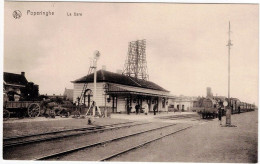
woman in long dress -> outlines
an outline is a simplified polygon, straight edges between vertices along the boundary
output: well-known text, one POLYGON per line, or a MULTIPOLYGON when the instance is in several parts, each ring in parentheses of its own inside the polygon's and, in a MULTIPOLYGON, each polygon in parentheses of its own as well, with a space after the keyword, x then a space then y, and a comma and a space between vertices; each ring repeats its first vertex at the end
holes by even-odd
POLYGON ((148 109, 149 111, 148 106, 148 105, 149 104, 145 103, 144 108, 145 115, 149 114, 148 113, 148 109))

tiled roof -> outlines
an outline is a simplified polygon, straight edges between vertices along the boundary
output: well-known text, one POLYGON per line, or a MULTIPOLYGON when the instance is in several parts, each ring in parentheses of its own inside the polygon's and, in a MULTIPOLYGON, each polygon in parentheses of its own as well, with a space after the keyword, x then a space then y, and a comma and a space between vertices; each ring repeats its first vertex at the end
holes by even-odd
POLYGON ((17 74, 4 72, 4 82, 8 84, 17 85, 23 85, 25 86, 28 82, 26 78, 24 78, 26 77, 20 74, 17 74))
MULTIPOLYGON (((169 92, 169 91, 150 81, 146 81, 141 79, 136 79, 138 78, 131 77, 121 74, 111 72, 103 70, 99 70, 98 72, 97 70, 97 82, 107 82, 119 84, 131 86, 144 88, 156 90, 169 92)), ((94 73, 88 75, 74 81, 71 82, 74 83, 86 83, 84 82, 92 83, 94 80, 94 73)))

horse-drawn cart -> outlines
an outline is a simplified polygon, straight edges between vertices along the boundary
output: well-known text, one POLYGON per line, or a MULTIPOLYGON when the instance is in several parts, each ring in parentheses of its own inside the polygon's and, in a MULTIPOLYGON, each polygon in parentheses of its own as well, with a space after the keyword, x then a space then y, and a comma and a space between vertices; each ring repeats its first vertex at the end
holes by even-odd
POLYGON ((30 118, 34 118, 39 116, 40 114, 40 101, 6 101, 4 105, 4 109, 3 114, 4 120, 5 120, 9 119, 10 115, 10 113, 16 113, 20 111, 23 111, 24 114, 29 116, 30 118))

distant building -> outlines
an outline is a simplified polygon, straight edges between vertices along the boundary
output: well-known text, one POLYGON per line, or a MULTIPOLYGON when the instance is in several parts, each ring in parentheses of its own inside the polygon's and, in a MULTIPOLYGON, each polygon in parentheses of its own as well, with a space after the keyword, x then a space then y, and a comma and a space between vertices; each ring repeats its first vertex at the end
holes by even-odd
MULTIPOLYGON (((149 107, 149 111, 153 111, 153 105, 158 104, 159 111, 168 111, 168 105, 167 100, 169 92, 163 88, 156 84, 150 81, 143 80, 117 73, 115 73, 103 70, 99 70, 97 73, 97 90, 96 101, 99 106, 107 106, 112 107, 112 111, 115 113, 117 112, 121 112, 125 113, 127 110, 127 105, 132 106, 132 112, 135 111, 135 105, 139 103, 142 107, 146 102, 149 107)), ((77 99, 81 94, 85 83, 88 83, 87 87, 85 91, 83 91, 84 96, 83 97, 83 103, 89 106, 93 98, 93 93, 94 83, 93 85, 94 77, 93 73, 71 82, 74 84, 73 95, 73 102, 77 102, 77 99)))
POLYGON ((25 73, 23 72, 20 73, 22 74, 16 74, 12 73, 4 72, 4 89, 6 92, 7 94, 9 91, 13 91, 17 93, 17 94, 21 94, 21 88, 25 88, 28 82, 25 76, 25 73))
POLYGON ((33 82, 28 82, 25 76, 25 72, 21 72, 21 74, 16 74, 12 73, 4 72, 4 76, 3 80, 4 86, 4 92, 7 96, 7 100, 12 101, 17 101, 21 99, 21 98, 25 100, 29 100, 33 99, 39 95, 39 86, 34 84, 33 82))
POLYGON ((179 96, 173 96, 169 97, 168 101, 169 105, 169 107, 170 105, 172 109, 173 108, 177 111, 192 111, 194 99, 194 97, 182 96, 183 95, 179 96))
POLYGON ((73 89, 69 89, 65 88, 64 95, 63 93, 64 98, 68 100, 73 101, 73 89))

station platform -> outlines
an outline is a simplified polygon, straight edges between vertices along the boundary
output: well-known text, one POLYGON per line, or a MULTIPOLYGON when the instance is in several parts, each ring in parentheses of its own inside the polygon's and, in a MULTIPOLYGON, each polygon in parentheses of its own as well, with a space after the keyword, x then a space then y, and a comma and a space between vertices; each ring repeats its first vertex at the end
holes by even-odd
POLYGON ((178 115, 192 115, 192 114, 196 115, 198 113, 194 112, 160 112, 155 114, 157 115, 155 115, 151 112, 149 113, 147 114, 149 115, 146 115, 143 113, 138 114, 132 113, 128 115, 129 114, 111 114, 111 118, 120 119, 126 119, 130 120, 143 121, 147 120, 148 121, 153 121, 151 120, 156 119, 162 117, 178 115))
MULTIPOLYGON (((177 115, 181 115, 198 114, 195 112, 160 112, 155 115, 151 112, 146 115, 143 113, 136 114, 134 113, 128 114, 130 115, 123 113, 112 113, 109 118, 118 119, 122 119, 139 120, 147 120, 151 119, 156 118, 167 116, 177 115)), ((37 122, 43 122, 47 121, 48 122, 52 121, 67 120, 74 120, 76 119, 71 116, 69 118, 56 116, 55 118, 38 117, 36 118, 21 118, 23 119, 15 118, 11 118, 6 121, 3 121, 4 124, 16 123, 20 123, 37 122)), ((77 118, 80 119, 82 118, 77 118)))

